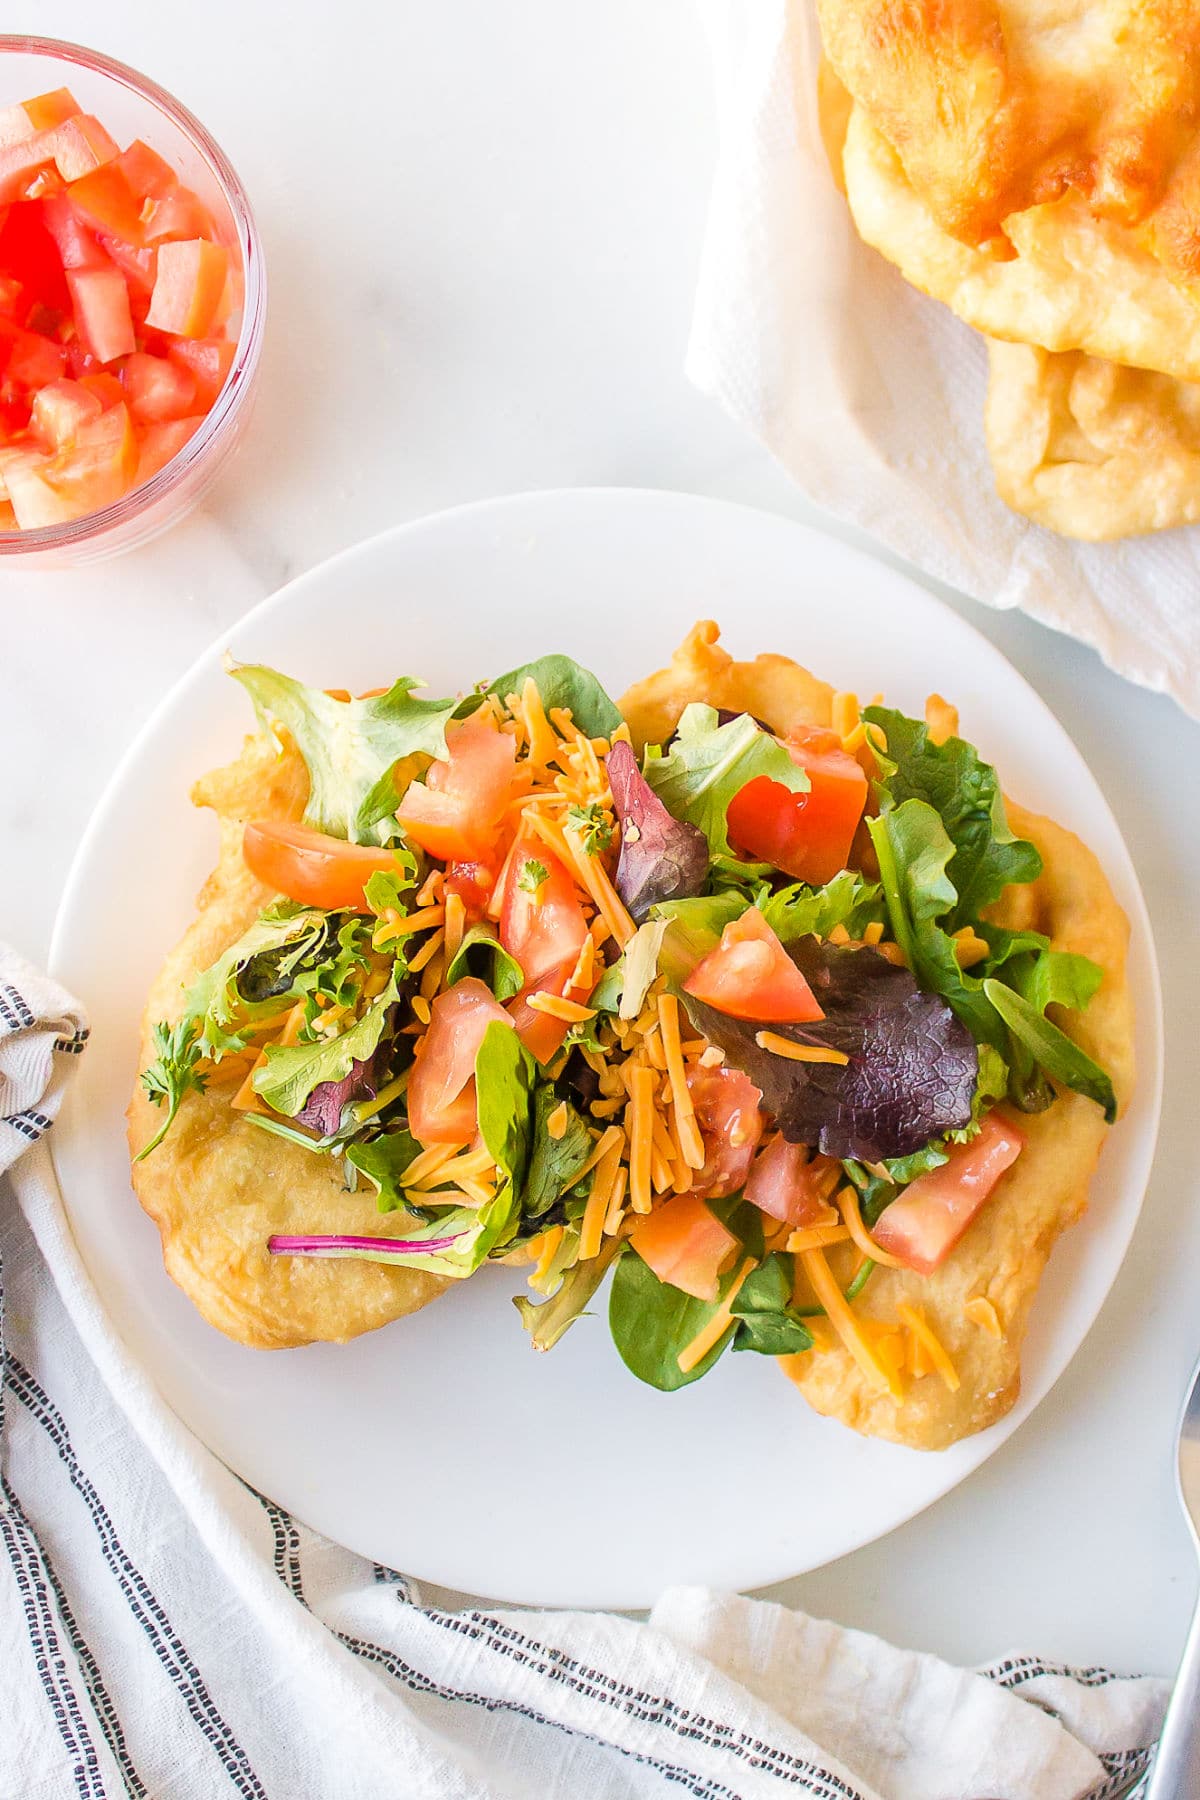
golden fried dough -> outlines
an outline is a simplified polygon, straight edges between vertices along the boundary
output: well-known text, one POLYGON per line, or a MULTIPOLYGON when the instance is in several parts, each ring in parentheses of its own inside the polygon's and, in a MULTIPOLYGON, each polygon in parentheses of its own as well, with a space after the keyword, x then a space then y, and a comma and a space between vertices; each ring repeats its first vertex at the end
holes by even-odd
MULTIPOLYGON (((883 1267, 876 1270, 855 1307, 859 1316, 886 1329, 895 1323, 897 1301, 920 1306, 954 1362, 961 1384, 953 1393, 935 1372, 910 1381, 903 1402, 872 1388, 841 1343, 781 1360, 813 1408, 864 1433, 923 1449, 940 1449, 997 1421, 1019 1397, 1021 1347, 1033 1298, 1055 1239, 1086 1209, 1088 1184, 1108 1130, 1098 1105, 1079 1095, 1064 1091, 1045 1113, 1018 1116, 1028 1144, 943 1266, 929 1277, 883 1267), (964 1304, 981 1295, 993 1304, 1002 1329, 999 1339, 964 1315, 964 1304)), ((1094 856, 1072 833, 1011 803, 1007 812, 1013 830, 1037 844, 1045 869, 1031 889, 1011 889, 991 911, 995 922, 1039 928, 1060 948, 1090 956, 1104 968, 1104 981, 1085 1013, 1061 1015, 1058 1021, 1110 1074, 1120 1105, 1126 1102, 1133 1086, 1132 1005, 1125 970, 1128 925, 1094 856)), ((845 1278, 848 1272, 830 1252, 831 1266, 845 1278)))
POLYGON ((971 247, 998 240, 1014 215, 1073 194, 1088 213, 1135 234, 1173 279, 1187 282, 1197 273, 1200 209, 1194 150, 1200 114, 1200 10, 1189 0, 925 0, 818 0, 824 48, 841 80, 899 157, 908 181, 942 232, 971 247))
POLYGON ((829 725, 834 689, 787 656, 767 653, 745 662, 737 662, 719 645, 719 628, 713 621, 701 621, 690 631, 668 665, 631 686, 618 704, 628 723, 636 747, 663 742, 672 734, 685 707, 694 701, 734 712, 749 712, 779 734, 801 724, 829 725))
POLYGON ((1178 382, 1171 377, 1098 360, 1078 352, 1052 353, 1037 347, 990 340, 986 435, 999 495, 1012 509, 1064 535, 1094 542, 1200 521, 1200 384, 1178 382))
MULTIPOLYGON (((144 1162, 133 1164, 133 1183, 139 1201, 161 1230, 165 1269, 212 1324, 234 1339, 256 1348, 282 1348, 320 1340, 343 1341, 421 1308, 449 1283, 435 1274, 354 1260, 272 1257, 266 1246, 271 1234, 400 1234, 393 1217, 377 1213, 374 1192, 346 1193, 339 1163, 259 1130, 229 1105, 234 1083, 186 1096, 170 1133, 144 1162)), ((192 799, 217 811, 222 834, 218 864, 199 896, 197 917, 166 961, 149 995, 142 1028, 139 1068, 153 1060, 151 1033, 155 1021, 178 1019, 185 990, 253 921, 274 896, 250 873, 241 855, 242 826, 249 817, 300 818, 307 795, 307 775, 300 757, 290 746, 279 756, 273 741, 262 735, 250 738, 239 760, 197 782, 192 799)), ((130 1151, 136 1154, 159 1127, 162 1117, 138 1084, 128 1111, 130 1151)))
POLYGON ((1010 215, 1005 227, 1016 255, 1005 259, 964 243, 945 230, 907 179, 897 153, 861 106, 854 106, 849 123, 842 157, 848 202, 861 237, 896 265, 913 285, 947 304, 957 315, 987 335, 1059 351, 1082 350, 1101 359, 1159 371, 1184 380, 1200 380, 1200 308, 1126 227, 1094 215, 1078 193, 1010 215))

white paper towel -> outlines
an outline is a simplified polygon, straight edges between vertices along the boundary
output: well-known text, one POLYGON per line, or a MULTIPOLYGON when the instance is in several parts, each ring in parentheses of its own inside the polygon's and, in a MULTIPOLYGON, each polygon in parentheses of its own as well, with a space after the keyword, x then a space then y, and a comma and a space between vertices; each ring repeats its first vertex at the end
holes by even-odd
POLYGON ((721 138, 688 356, 688 376, 759 437, 812 500, 862 527, 925 571, 993 607, 1016 608, 1095 647, 1113 669, 1200 714, 1200 526, 1101 545, 1077 545, 1012 514, 997 497, 982 430, 987 358, 983 340, 941 305, 913 290, 893 267, 859 240, 821 148, 814 92, 818 42, 811 0, 702 0, 716 71, 721 138))

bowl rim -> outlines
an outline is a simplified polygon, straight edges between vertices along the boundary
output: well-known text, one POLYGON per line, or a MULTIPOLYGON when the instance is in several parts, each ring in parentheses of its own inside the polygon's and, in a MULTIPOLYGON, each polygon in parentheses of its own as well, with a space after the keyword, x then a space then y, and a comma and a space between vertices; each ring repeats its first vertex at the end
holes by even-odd
POLYGON ((167 89, 120 60, 74 42, 35 35, 0 33, 0 56, 22 54, 60 61, 112 79, 155 107, 190 140, 219 185, 232 216, 245 282, 243 313, 234 358, 222 388, 197 430, 163 467, 115 501, 74 521, 28 529, 0 531, 0 559, 92 545, 153 507, 179 487, 220 440, 250 393, 260 357, 266 314, 267 286, 263 246, 246 190, 227 155, 195 114, 167 89))

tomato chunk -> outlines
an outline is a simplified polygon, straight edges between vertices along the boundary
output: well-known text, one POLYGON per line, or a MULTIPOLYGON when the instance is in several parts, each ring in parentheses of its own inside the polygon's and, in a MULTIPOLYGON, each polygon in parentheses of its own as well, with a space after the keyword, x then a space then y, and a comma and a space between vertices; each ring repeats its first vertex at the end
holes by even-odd
POLYGON ((145 241, 151 244, 161 244, 168 241, 179 241, 210 238, 214 230, 211 216, 195 194, 190 189, 177 185, 157 199, 149 209, 144 228, 145 241))
POLYGON ((660 1280, 700 1300, 712 1302, 717 1297, 720 1267, 737 1247, 737 1238, 719 1221, 702 1199, 689 1192, 669 1199, 637 1222, 629 1238, 632 1246, 660 1280))
POLYGON ((906 1266, 922 1274, 930 1274, 945 1260, 989 1197, 1003 1174, 1015 1163, 1025 1145, 1025 1136, 1010 1118, 995 1110, 987 1114, 975 1139, 950 1149, 948 1162, 912 1181, 881 1215, 872 1232, 877 1242, 906 1266))
POLYGON ((536 991, 573 970, 589 931, 577 887, 568 872, 539 839, 527 834, 519 839, 508 861, 502 897, 499 931, 502 946, 518 961, 526 977, 526 992, 536 991))
POLYGON ((169 163, 141 139, 136 139, 116 158, 116 163, 134 193, 143 201, 149 198, 160 199, 172 192, 179 184, 178 176, 169 163))
POLYGON ((141 485, 164 467, 180 451, 203 422, 203 415, 149 424, 141 432, 135 485, 141 485))
POLYGON ((202 237, 186 241, 163 243, 158 250, 157 273, 146 323, 156 329, 191 338, 204 338, 211 331, 221 302, 228 272, 228 254, 224 247, 202 237))
POLYGON ((64 181, 71 183, 103 164, 115 158, 119 147, 95 116, 80 113, 66 120, 47 135, 53 142, 53 160, 64 181))
POLYGON ((685 991, 732 1017, 763 1023, 802 1023, 820 1020, 825 1016, 806 980, 758 909, 753 907, 725 926, 719 945, 700 962, 683 984, 685 991))
POLYGON ((818 1185, 820 1173, 831 1166, 826 1158, 813 1159, 805 1146, 791 1143, 778 1134, 756 1157, 744 1188, 745 1198, 771 1217, 795 1227, 815 1225, 828 1217, 826 1204, 821 1197, 818 1185))
POLYGON ((235 345, 227 340, 211 339, 180 339, 169 341, 167 354, 171 361, 186 369, 196 383, 197 404, 206 410, 212 406, 224 385, 234 359, 235 345))
POLYGON ((434 999, 428 1028, 420 1040, 407 1091, 409 1129, 420 1143, 470 1143, 477 1130, 477 1106, 474 1074, 476 1057, 489 1025, 496 1021, 510 1028, 512 1021, 480 979, 468 976, 434 999))
POLYGON ((40 202, 42 218, 47 231, 55 242, 63 269, 107 267, 107 258, 75 209, 65 192, 61 194, 48 196, 40 202))
POLYGON ((93 419, 83 421, 76 430, 73 447, 55 456, 43 471, 44 480, 73 506, 76 516, 112 504, 130 485, 137 463, 137 445, 128 409, 122 405, 109 408, 93 419))
POLYGON ((741 1070, 724 1066, 709 1068, 692 1065, 687 1072, 687 1083, 706 1154, 705 1164, 694 1176, 691 1194, 704 1197, 722 1197, 736 1192, 745 1182, 764 1128, 760 1091, 741 1070))
POLYGON ((296 823, 269 820, 247 823, 243 838, 243 857, 250 870, 271 889, 303 904, 329 909, 366 910, 364 886, 374 873, 392 871, 396 865, 391 853, 381 848, 355 845, 296 823))
POLYGON ((809 791, 797 794, 764 776, 757 777, 736 794, 726 811, 730 837, 753 859, 765 861, 800 880, 819 885, 831 880, 846 864, 867 801, 867 777, 857 761, 842 748, 840 738, 833 731, 804 727, 794 730, 784 742, 793 760, 809 775, 809 791))
POLYGON ((74 308, 76 325, 82 345, 102 365, 134 352, 136 345, 127 285, 119 270, 110 268, 68 270, 67 280, 74 308))
POLYGON ((487 857, 494 844, 500 821, 510 798, 515 765, 514 738, 499 729, 489 709, 482 708, 465 721, 447 728, 447 756, 432 763, 423 781, 411 782, 400 801, 396 814, 403 829, 428 852, 442 860, 469 861, 487 857))
POLYGON ((81 108, 68 88, 60 88, 24 101, 21 108, 29 120, 31 128, 39 131, 52 128, 81 113, 81 108))
POLYGON ((170 360, 135 351, 123 361, 120 377, 129 407, 136 420, 149 421, 180 420, 195 410, 196 384, 188 372, 170 360))
POLYGON ((85 423, 98 417, 103 410, 100 399, 81 383, 65 379, 47 383, 35 396, 32 409, 32 427, 47 447, 55 451, 73 447, 80 429, 85 423))
POLYGON ((67 185, 67 196, 77 215, 94 231, 108 233, 130 244, 140 244, 142 235, 140 216, 141 203, 117 162, 109 161, 67 185))

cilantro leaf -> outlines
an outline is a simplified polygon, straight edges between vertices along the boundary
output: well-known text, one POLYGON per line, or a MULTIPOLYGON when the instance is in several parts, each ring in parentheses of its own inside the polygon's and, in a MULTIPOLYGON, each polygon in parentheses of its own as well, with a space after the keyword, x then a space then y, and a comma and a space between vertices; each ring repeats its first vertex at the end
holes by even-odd
POLYGON ((731 855, 726 816, 729 804, 749 781, 764 776, 797 793, 809 789, 809 779, 784 748, 748 714, 741 714, 723 725, 719 724, 717 710, 694 702, 685 708, 667 753, 647 758, 642 774, 675 819, 697 826, 705 834, 711 856, 731 855))
POLYGON ((165 1119, 153 1137, 138 1153, 134 1160, 141 1161, 160 1144, 174 1121, 184 1097, 191 1091, 202 1093, 206 1090, 206 1080, 195 1068, 202 1056, 197 1022, 185 1016, 173 1028, 162 1021, 153 1027, 154 1046, 157 1053, 154 1061, 142 1072, 141 1083, 155 1105, 166 1105, 168 1110, 165 1119))
POLYGON ((361 843, 379 841, 378 823, 395 812, 399 796, 391 774, 396 763, 411 756, 445 757, 445 726, 459 708, 459 701, 414 699, 415 678, 401 677, 383 694, 366 700, 341 701, 262 665, 239 665, 230 671, 249 692, 264 728, 280 723, 291 734, 309 770, 310 790, 305 822, 328 834, 361 843))

